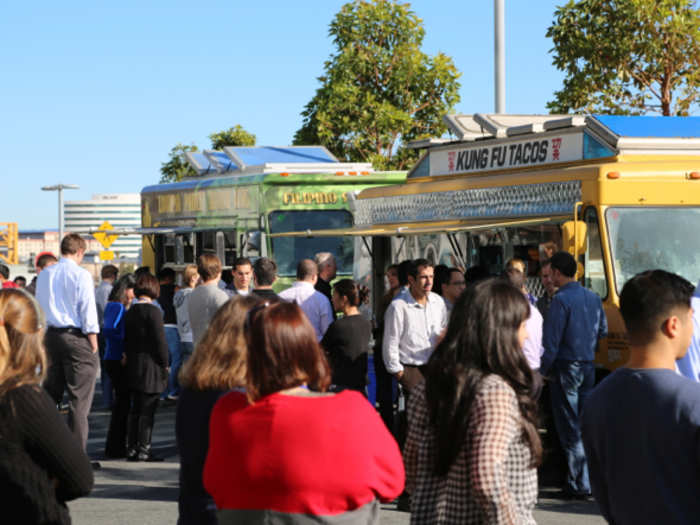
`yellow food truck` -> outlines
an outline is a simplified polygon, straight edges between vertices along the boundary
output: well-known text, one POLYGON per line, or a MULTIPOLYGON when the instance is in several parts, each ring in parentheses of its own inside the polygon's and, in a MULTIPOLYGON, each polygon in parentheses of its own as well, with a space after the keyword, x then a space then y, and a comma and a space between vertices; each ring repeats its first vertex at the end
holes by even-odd
MULTIPOLYGON (((642 270, 660 268, 680 274, 695 284, 700 280, 700 117, 590 116, 544 115, 473 115, 450 115, 445 118, 455 138, 423 141, 414 145, 426 151, 402 185, 368 188, 349 200, 355 224, 342 233, 364 237, 373 258, 375 294, 382 291, 382 272, 388 263, 423 256, 437 264, 467 268, 479 266, 492 275, 500 273, 506 260, 516 256, 527 261, 530 292, 541 293, 538 275, 539 263, 559 249, 569 250, 579 262, 579 280, 602 297, 609 323, 609 338, 597 354, 597 363, 610 371, 627 361, 625 332, 619 311, 619 294, 625 281, 642 270)), ((338 229, 298 232, 293 235, 320 236, 339 235, 338 229)))

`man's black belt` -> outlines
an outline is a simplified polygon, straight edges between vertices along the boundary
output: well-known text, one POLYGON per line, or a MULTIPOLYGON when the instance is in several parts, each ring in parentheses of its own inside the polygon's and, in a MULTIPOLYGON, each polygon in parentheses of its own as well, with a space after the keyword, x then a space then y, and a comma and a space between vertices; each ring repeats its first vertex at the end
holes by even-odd
POLYGON ((47 330, 58 333, 66 333, 74 335, 84 335, 81 329, 73 326, 63 327, 57 327, 49 326, 47 330))

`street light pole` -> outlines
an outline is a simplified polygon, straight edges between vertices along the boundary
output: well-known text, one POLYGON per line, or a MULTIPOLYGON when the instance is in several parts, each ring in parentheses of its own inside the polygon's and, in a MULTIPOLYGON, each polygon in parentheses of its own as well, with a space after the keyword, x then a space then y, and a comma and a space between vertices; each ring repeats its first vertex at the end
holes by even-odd
POLYGON ((45 186, 41 188, 44 191, 58 191, 58 237, 59 247, 63 237, 63 197, 62 193, 64 189, 79 189, 79 186, 75 185, 67 184, 60 184, 49 186, 45 186))
POLYGON ((494 33, 495 37, 494 42, 495 68, 494 66, 495 76, 495 112, 498 114, 506 113, 505 104, 505 9, 504 0, 494 0, 494 33))

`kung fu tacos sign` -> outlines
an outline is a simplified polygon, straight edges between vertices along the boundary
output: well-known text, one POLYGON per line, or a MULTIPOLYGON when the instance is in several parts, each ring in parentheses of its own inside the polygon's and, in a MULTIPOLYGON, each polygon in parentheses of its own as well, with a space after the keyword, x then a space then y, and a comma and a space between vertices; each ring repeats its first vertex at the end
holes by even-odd
POLYGON ((574 161, 583 159, 583 133, 577 133, 545 137, 541 136, 515 141, 508 140, 485 144, 484 142, 431 151, 430 156, 430 175, 435 176, 488 171, 574 161))

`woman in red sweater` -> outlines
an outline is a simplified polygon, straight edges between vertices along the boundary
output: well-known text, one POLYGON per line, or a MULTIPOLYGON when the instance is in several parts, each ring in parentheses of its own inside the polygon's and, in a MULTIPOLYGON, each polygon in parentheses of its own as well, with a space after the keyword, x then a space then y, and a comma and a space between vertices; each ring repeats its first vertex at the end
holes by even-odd
POLYGON ((374 523, 378 521, 380 501, 391 501, 401 493, 404 483, 404 469, 398 446, 373 408, 360 393, 348 390, 335 394, 324 393, 330 381, 330 370, 316 339, 314 330, 296 303, 265 303, 251 310, 247 319, 248 361, 246 395, 234 392, 223 397, 216 404, 210 420, 210 443, 204 471, 204 486, 214 499, 219 510, 219 523, 261 523, 280 518, 286 523, 306 523, 311 515, 316 523, 374 523))

